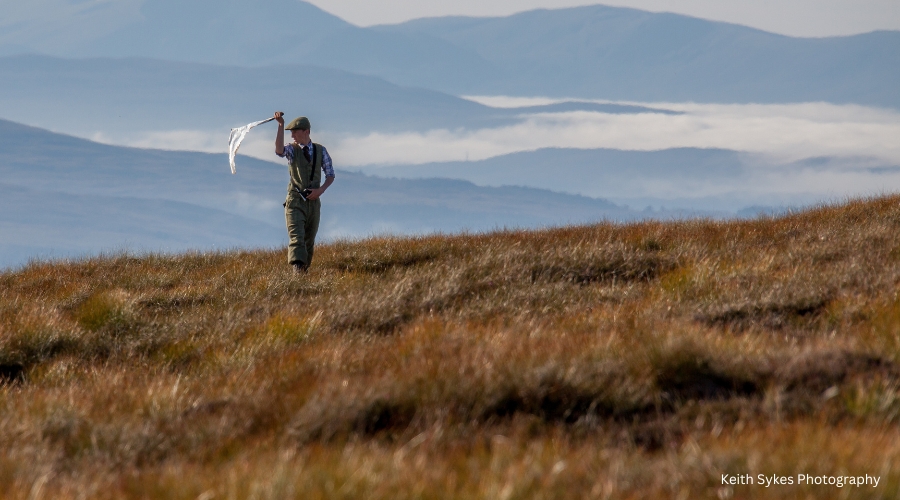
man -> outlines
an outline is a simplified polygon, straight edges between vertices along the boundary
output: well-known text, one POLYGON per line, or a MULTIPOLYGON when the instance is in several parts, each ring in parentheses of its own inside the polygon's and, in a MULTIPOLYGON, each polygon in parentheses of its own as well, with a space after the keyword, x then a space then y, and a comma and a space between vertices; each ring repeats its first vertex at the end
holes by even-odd
POLYGON ((335 177, 331 157, 323 146, 310 142, 310 122, 305 116, 294 120, 285 127, 283 113, 279 111, 274 116, 279 125, 275 141, 275 151, 277 155, 288 160, 290 179, 287 197, 284 204, 287 229, 289 237, 288 260, 298 274, 307 271, 312 261, 315 239, 319 224, 321 202, 319 198, 333 182, 335 177), (290 130, 293 142, 285 146, 284 141, 284 129, 290 130), (325 183, 320 183, 324 172, 325 183))

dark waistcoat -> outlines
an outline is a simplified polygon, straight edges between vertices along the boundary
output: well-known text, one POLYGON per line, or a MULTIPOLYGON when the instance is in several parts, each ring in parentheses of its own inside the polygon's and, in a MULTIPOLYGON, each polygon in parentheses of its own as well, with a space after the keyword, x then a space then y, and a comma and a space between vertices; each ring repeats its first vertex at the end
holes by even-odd
POLYGON ((288 187, 288 194, 295 188, 299 191, 309 188, 314 189, 319 188, 321 184, 323 157, 323 149, 321 145, 312 143, 314 156, 311 163, 307 161, 302 152, 302 147, 295 143, 291 145, 294 149, 294 154, 289 166, 290 174, 290 183, 288 187))

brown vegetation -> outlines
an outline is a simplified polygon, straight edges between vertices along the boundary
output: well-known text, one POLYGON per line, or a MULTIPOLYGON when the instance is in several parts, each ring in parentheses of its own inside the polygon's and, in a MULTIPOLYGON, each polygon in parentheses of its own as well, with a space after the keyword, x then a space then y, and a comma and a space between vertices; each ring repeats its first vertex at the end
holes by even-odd
POLYGON ((0 496, 7 498, 717 498, 897 497, 900 487, 900 197, 885 197, 751 221, 650 222, 473 235, 373 239, 322 246, 308 275, 293 276, 281 250, 171 256, 105 256, 67 263, 36 262, 0 277, 0 496), (879 488, 723 486, 720 477, 724 474, 816 474, 880 476, 879 488))

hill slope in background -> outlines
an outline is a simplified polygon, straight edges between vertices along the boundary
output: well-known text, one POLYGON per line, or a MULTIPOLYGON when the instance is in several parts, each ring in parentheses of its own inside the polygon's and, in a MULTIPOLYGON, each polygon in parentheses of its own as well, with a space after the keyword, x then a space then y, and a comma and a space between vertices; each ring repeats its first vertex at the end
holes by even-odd
POLYGON ((292 64, 258 68, 247 68, 139 59, 104 59, 70 60, 39 56, 0 57, 0 106, 4 118, 55 130, 122 131, 223 129, 225 145, 229 126, 239 126, 255 119, 263 119, 280 109, 290 114, 303 112, 313 118, 316 131, 337 130, 348 133, 377 129, 385 131, 487 125, 511 122, 511 115, 464 99, 434 91, 401 87, 378 78, 362 76, 338 70, 292 64))
MULTIPOLYGON (((21 23, 0 35, 0 56, 31 52, 66 57, 141 57, 224 65, 313 64, 377 75, 391 74, 398 81, 404 82, 429 75, 434 78, 449 78, 469 82, 493 73, 492 66, 472 51, 425 34, 413 33, 386 33, 352 25, 308 3, 294 0, 281 0, 252 3, 236 1, 194 0, 190 2, 174 0, 132 1, 133 9, 125 10, 109 4, 96 6, 93 13, 87 12, 71 20, 68 25, 51 31, 53 14, 38 16, 29 23, 21 23), (462 67, 471 68, 468 75, 453 75, 462 67)), ((301 78, 289 78, 297 86, 311 78, 308 74, 301 78)))
POLYGON ((62 132, 77 131, 116 136, 152 131, 223 130, 223 149, 229 126, 238 126, 281 109, 289 114, 301 112, 311 117, 316 131, 345 134, 377 131, 382 133, 415 130, 495 127, 520 121, 519 114, 542 112, 601 111, 607 113, 673 113, 669 111, 639 106, 574 102, 514 109, 495 108, 437 91, 395 85, 377 77, 363 76, 339 70, 295 64, 250 68, 141 59, 99 59, 73 60, 42 56, 0 57, 0 108, 5 119, 62 132), (305 78, 311 70, 315 78, 305 78))
POLYGON ((0 268, 19 266, 33 259, 63 258, 126 251, 141 253, 152 251, 170 253, 201 249, 229 249, 253 246, 273 247, 283 239, 284 229, 277 226, 277 220, 263 221, 190 203, 168 200, 94 194, 78 194, 76 189, 60 192, 32 189, 0 183, 0 268))
MULTIPOLYGON (((140 251, 279 246, 285 242, 282 203, 287 182, 285 166, 239 156, 237 176, 229 173, 227 155, 135 149, 103 145, 0 120, 0 213, 0 267, 21 264, 29 257, 58 257, 125 248, 140 251)), ((468 182, 436 179, 385 179, 339 170, 336 185, 327 193, 320 234, 323 239, 364 236, 379 233, 415 233, 470 230, 481 231, 501 227, 534 227, 611 219, 634 219, 645 215, 598 199, 516 187, 478 187, 468 182)))
MULTIPOLYGON (((825 101, 899 107, 900 95, 900 32, 877 32, 849 37, 791 38, 741 26, 669 14, 600 6, 565 9, 532 11, 501 18, 440 18, 419 20, 378 28, 385 32, 430 34, 476 52, 511 77, 490 86, 493 93, 520 95, 584 96, 647 101, 756 102, 825 101)), ((485 92, 485 88, 456 90, 466 92, 485 92)), ((449 85, 432 87, 451 90, 449 85)))
POLYGON ((786 206, 803 206, 835 198, 834 184, 819 185, 815 179, 843 177, 843 193, 850 196, 854 189, 867 194, 882 192, 900 180, 900 166, 885 160, 859 157, 821 157, 789 162, 732 150, 708 148, 674 148, 651 151, 596 149, 541 148, 535 151, 518 152, 477 161, 440 162, 416 165, 367 167, 361 170, 374 175, 407 179, 441 177, 470 181, 481 186, 502 186, 514 182, 518 185, 564 192, 599 198, 634 207, 691 207, 695 209, 735 213, 751 205, 786 206))
POLYGON ((735 25, 681 16, 602 6, 533 11, 500 18, 442 18, 417 20, 391 26, 361 28, 349 24, 306 3, 289 0, 260 3, 161 0, 134 4, 133 10, 116 13, 109 4, 70 20, 75 26, 112 26, 108 29, 63 29, 41 16, 6 29, 0 38, 0 54, 35 52, 67 57, 143 57, 220 64, 255 65, 278 63, 311 64, 378 76, 398 84, 420 86, 457 94, 544 95, 646 101, 757 102, 822 101, 900 107, 900 32, 877 32, 855 36, 808 39, 786 37, 735 25), (115 19, 103 24, 104 15, 115 19))
POLYGON ((310 4, 293 0, 273 0, 252 4, 231 0, 195 0, 187 2, 172 0, 139 1, 125 0, 95 4, 88 9, 73 6, 69 11, 45 12, 34 16, 21 11, 19 25, 7 26, 0 37, 3 46, 14 44, 31 47, 34 52, 73 57, 121 57, 138 56, 197 62, 250 64, 286 55, 292 46, 319 39, 331 32, 354 28, 354 26, 310 4))
POLYGON ((90 491, 96 498, 330 498, 338 490, 347 498, 495 498, 504 489, 517 497, 587 498, 600 490, 612 498, 718 498, 829 498, 837 495, 895 497, 900 493, 900 453, 900 303, 895 295, 900 277, 900 197, 849 202, 773 219, 721 222, 706 220, 595 225, 539 231, 506 231, 493 234, 372 239, 321 246, 309 274, 293 275, 280 251, 226 252, 165 256, 114 255, 68 263, 35 263, 0 278, 0 491, 21 499, 39 490, 51 498, 75 499, 90 491), (723 485, 721 477, 748 473, 787 475, 795 482, 770 488, 763 484, 723 485), (844 486, 800 482, 799 474, 840 478, 844 486), (847 476, 877 479, 878 485, 852 485, 847 476))

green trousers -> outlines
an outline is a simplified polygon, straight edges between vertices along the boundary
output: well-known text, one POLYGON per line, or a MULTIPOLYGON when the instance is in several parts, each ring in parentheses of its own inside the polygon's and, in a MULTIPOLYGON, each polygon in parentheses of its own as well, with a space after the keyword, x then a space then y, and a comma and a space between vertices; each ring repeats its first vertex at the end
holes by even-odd
POLYGON ((287 229, 289 237, 288 260, 290 264, 300 263, 307 266, 311 265, 314 249, 315 238, 319 227, 321 200, 304 201, 301 197, 289 196, 285 203, 285 216, 287 229))

